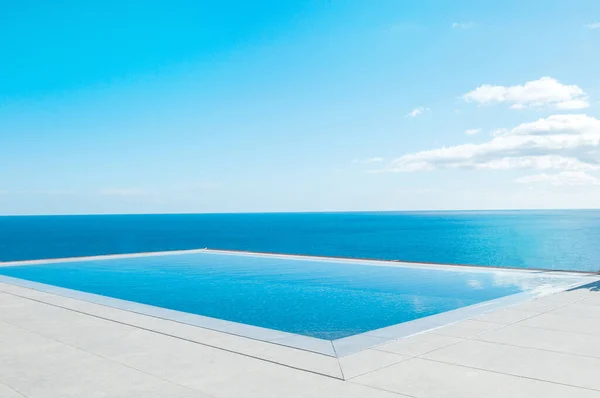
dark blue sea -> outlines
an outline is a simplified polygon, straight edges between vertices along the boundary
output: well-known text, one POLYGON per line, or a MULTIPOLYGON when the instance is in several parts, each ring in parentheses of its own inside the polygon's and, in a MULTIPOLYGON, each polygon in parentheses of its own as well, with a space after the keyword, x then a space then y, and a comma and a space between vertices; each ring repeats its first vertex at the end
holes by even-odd
POLYGON ((557 211, 419 212, 305 213, 129 215, 44 216, 0 216, 0 261, 8 261, 202 248, 360 258, 549 269, 600 271, 600 210, 563 210, 557 211))

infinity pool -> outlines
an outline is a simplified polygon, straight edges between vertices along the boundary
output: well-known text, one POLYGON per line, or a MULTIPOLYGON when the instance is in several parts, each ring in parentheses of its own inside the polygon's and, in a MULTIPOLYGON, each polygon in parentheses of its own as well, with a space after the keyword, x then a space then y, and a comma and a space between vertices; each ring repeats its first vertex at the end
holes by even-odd
POLYGON ((30 264, 0 267, 0 274, 15 278, 208 317, 327 340, 335 340, 524 292, 535 294, 564 288, 581 281, 578 275, 462 267, 419 265, 402 263, 328 259, 198 251, 193 253, 152 255, 30 264))

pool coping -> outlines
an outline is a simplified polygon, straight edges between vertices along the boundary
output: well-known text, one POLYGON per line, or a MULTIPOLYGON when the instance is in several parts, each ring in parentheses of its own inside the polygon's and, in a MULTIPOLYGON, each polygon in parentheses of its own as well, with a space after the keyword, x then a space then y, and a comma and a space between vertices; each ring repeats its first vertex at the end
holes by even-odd
MULTIPOLYGON (((199 315, 109 297, 6 276, 0 276, 0 281, 32 289, 147 315, 200 327, 309 351, 329 356, 340 357, 387 342, 391 339, 396 339, 461 320, 470 315, 474 316, 504 306, 514 304, 544 295, 539 293, 527 292, 518 293, 398 324, 334 340, 327 340, 199 315)), ((594 273, 589 273, 531 269, 526 270, 510 268, 502 269, 441 264, 419 263, 408 263, 392 261, 305 256, 201 249, 188 250, 63 258, 65 259, 31 260, 0 263, 0 267, 38 265, 69 262, 111 260, 115 259, 204 253, 213 254, 290 259, 310 261, 318 260, 335 263, 358 263, 362 265, 425 269, 437 268, 449 271, 461 272, 466 271, 479 273, 501 272, 520 274, 546 274, 570 276, 581 278, 594 273)), ((580 285, 574 284, 567 287, 550 290, 547 294, 562 291, 580 285)))
MULTIPOLYGON (((160 388, 152 379, 135 377, 134 371, 188 388, 183 395, 196 394, 213 397, 254 396, 350 397, 393 396, 426 398, 439 395, 440 388, 455 391, 459 396, 478 397, 500 391, 499 396, 522 395, 593 396, 593 390, 600 390, 593 369, 600 355, 593 342, 595 333, 589 334, 587 326, 597 323, 600 294, 598 283, 525 303, 446 327, 404 339, 342 359, 336 376, 327 377, 248 357, 118 323, 70 310, 41 302, 46 296, 90 307, 95 305, 0 283, 0 313, 6 360, 15 364, 7 369, 3 382, 7 386, 28 396, 36 395, 41 381, 45 394, 64 395, 65 388, 79 396, 92 395, 104 386, 109 375, 111 393, 123 392, 126 396, 139 394, 141 384, 145 391, 159 391, 168 396, 182 395, 180 390, 160 388), (31 350, 31 344, 37 346, 42 342, 51 343, 52 351, 31 350)), ((121 313, 143 318, 126 312, 105 307, 105 312, 121 313)), ((156 320, 157 326, 171 322, 156 320)))
MULTIPOLYGON (((406 359, 407 356, 390 353, 386 347, 403 341, 404 337, 391 340, 376 346, 340 357, 334 357, 300 349, 208 329, 153 316, 140 314, 129 309, 122 309, 42 291, 13 284, 15 277, 12 281, 0 280, 0 293, 8 294, 51 306, 72 311, 87 316, 98 318, 145 331, 167 336, 272 363, 294 369, 342 380, 348 380, 360 373, 380 369, 392 363, 406 359)), ((447 319, 448 323, 421 332, 409 331, 405 337, 410 339, 417 335, 430 335, 447 326, 469 322, 472 318, 479 319, 480 315, 488 314, 504 308, 519 308, 518 302, 506 301, 497 307, 488 306, 470 314, 463 319, 447 319)), ((593 276, 583 284, 588 284, 600 280, 598 276, 593 276)), ((525 302, 534 301, 530 296, 525 302)))

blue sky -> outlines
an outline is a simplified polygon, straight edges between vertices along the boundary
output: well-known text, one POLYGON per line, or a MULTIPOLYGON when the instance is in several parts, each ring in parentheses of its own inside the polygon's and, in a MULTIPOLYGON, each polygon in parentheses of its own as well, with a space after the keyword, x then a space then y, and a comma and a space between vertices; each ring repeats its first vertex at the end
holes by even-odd
POLYGON ((26 1, 3 4, 0 22, 0 214, 29 214, 457 209, 598 207, 600 200, 600 7, 599 1, 390 1, 115 1, 98 2, 26 1))

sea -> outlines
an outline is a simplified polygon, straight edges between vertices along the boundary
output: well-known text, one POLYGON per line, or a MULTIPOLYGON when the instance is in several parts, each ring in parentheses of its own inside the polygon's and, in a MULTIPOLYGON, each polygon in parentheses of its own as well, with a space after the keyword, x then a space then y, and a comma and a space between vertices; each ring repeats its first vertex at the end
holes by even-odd
POLYGON ((374 212, 285 213, 110 215, 34 216, 0 216, 0 262, 12 261, 206 248, 213 249, 386 260, 561 270, 600 271, 600 210, 552 210, 522 211, 374 212))

